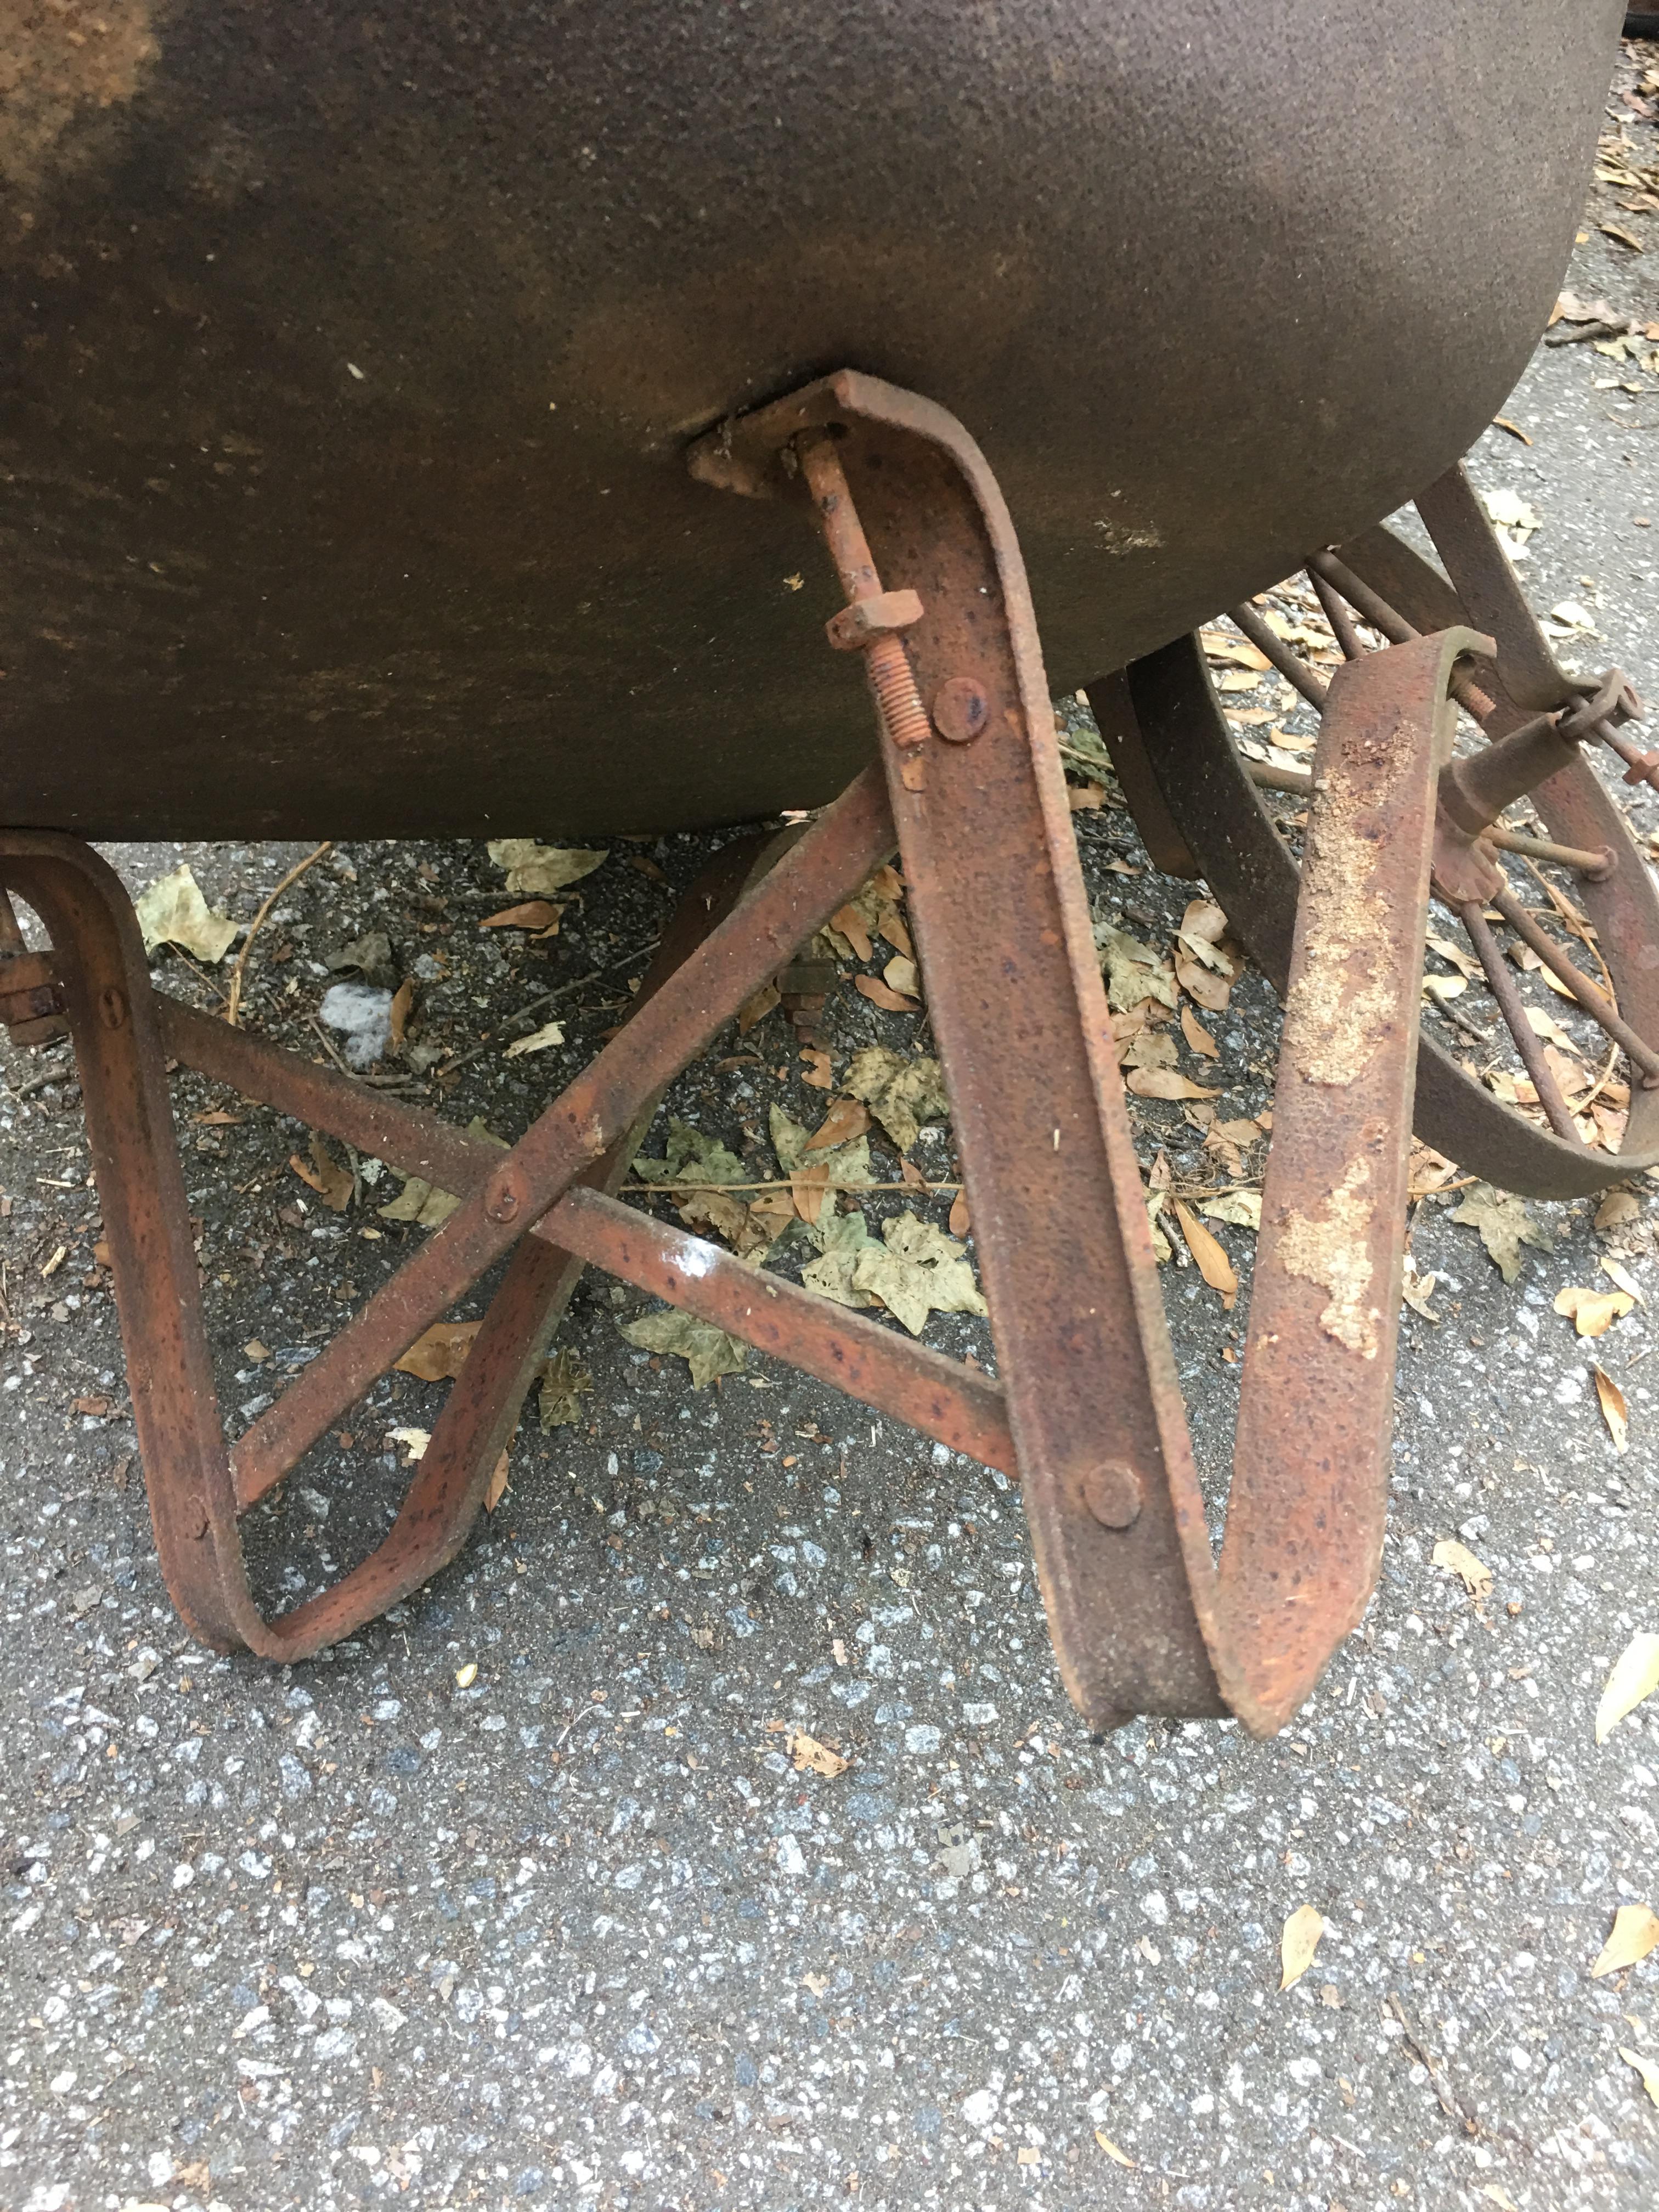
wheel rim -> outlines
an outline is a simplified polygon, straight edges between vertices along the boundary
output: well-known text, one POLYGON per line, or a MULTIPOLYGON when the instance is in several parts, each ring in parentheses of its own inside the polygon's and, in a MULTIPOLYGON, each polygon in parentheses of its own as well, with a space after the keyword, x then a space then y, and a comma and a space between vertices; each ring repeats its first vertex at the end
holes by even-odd
MULTIPOLYGON (((1089 691, 1091 702, 1137 816, 1136 791, 1152 788, 1163 811, 1147 823, 1152 857, 1173 872, 1202 874, 1259 967, 1281 991, 1288 969, 1298 881, 1297 861, 1237 747, 1199 640, 1184 637, 1089 691)), ((1470 1174, 1532 1197, 1587 1197, 1659 1161, 1659 1092, 1609 1037, 1585 1085, 1573 1086, 1571 1107, 1541 1038, 1534 1033, 1492 925, 1475 911, 1434 910, 1431 926, 1448 942, 1465 934, 1470 971, 1498 984, 1498 1021, 1488 1034, 1447 1005, 1438 1013, 1492 1049, 1509 1045, 1522 1061, 1514 1104, 1499 1096, 1424 1023, 1413 1122, 1419 1137, 1470 1174), (1625 1086, 1629 1115, 1617 1152, 1599 1124, 1581 1120, 1625 1086), (1530 1115, 1529 1086, 1553 1128, 1530 1115), (1580 1127, 1595 1128, 1600 1146, 1583 1141, 1580 1127)), ((1529 915, 1510 884, 1496 921, 1505 935, 1527 922, 1595 985, 1608 986, 1636 1048, 1659 1035, 1659 897, 1622 813, 1583 753, 1528 794, 1555 847, 1612 854, 1614 866, 1600 881, 1575 877, 1570 893, 1553 893, 1543 865, 1527 854, 1498 854, 1506 868, 1529 866, 1556 928, 1529 915), (1589 921, 1595 942, 1561 942, 1563 902, 1589 921)), ((1452 586, 1401 540, 1379 527, 1341 549, 1335 573, 1350 572, 1415 629, 1432 631, 1467 619, 1452 586)), ((1245 631, 1312 705, 1322 689, 1318 674, 1256 619, 1245 631)), ((1325 574, 1309 578, 1343 653, 1365 650, 1357 621, 1325 574)), ((1479 671, 1492 712, 1483 722, 1488 738, 1500 737, 1528 718, 1509 702, 1489 663, 1479 671)), ((1236 611, 1241 630, 1254 610, 1236 611)))

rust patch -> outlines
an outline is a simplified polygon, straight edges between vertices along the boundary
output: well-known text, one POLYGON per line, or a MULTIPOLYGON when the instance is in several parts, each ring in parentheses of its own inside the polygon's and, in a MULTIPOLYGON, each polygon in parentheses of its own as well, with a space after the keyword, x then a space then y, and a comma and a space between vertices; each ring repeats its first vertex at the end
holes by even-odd
POLYGON ((85 112, 102 110, 131 100, 160 48, 152 29, 154 0, 0 0, 0 176, 15 187, 28 190, 37 186, 64 132, 85 112))
POLYGON ((1329 1301, 1319 1317, 1324 1332, 1369 1361, 1376 1358, 1379 1348, 1378 1327, 1383 1314, 1369 1297, 1376 1269, 1369 1243, 1374 1207, 1371 1200, 1361 1193, 1370 1180, 1369 1165, 1364 1159, 1353 1161, 1316 1219, 1291 1212, 1279 1237, 1276 1256, 1287 1274, 1316 1283, 1329 1293, 1329 1301))
POLYGON ((1408 749, 1396 744, 1370 763, 1375 772, 1363 793, 1354 792, 1352 777, 1332 777, 1333 788, 1316 791, 1308 821, 1309 850, 1319 865, 1304 870, 1303 896, 1305 922, 1300 970, 1291 984, 1283 1031, 1297 1069, 1309 1082, 1344 1086, 1354 1082, 1389 1036, 1398 1001, 1399 981, 1385 962, 1379 966, 1376 950, 1390 941, 1386 895, 1376 879, 1376 845, 1360 825, 1382 811, 1408 762, 1408 749))

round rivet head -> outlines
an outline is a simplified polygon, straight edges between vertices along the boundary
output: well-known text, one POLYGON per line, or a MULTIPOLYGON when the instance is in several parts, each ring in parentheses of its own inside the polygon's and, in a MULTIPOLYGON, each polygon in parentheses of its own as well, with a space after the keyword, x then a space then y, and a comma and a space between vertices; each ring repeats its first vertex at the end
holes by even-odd
POLYGON ((514 1182, 508 1175, 503 1174, 493 1184, 486 1199, 485 1210, 489 1218, 499 1224, 506 1224, 516 1218, 521 1209, 522 1199, 514 1182))
POLYGON ((989 702, 982 688, 972 679, 957 678, 946 681, 935 693, 931 704, 931 715, 935 728, 941 738, 957 744, 970 743, 982 733, 989 720, 989 702))
POLYGON ((1084 1498, 1089 1510, 1103 1527, 1120 1530, 1130 1528, 1139 1515, 1143 1502, 1143 1485, 1135 1469, 1121 1461, 1106 1461, 1091 1468, 1084 1480, 1084 1498))

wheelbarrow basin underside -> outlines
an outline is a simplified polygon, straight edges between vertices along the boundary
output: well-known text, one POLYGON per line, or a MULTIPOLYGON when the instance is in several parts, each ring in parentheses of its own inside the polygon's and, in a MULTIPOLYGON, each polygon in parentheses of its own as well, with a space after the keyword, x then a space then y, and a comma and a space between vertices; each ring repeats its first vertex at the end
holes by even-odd
POLYGON ((825 653, 822 625, 839 602, 796 513, 720 495, 688 477, 684 447, 720 418, 845 365, 931 395, 975 432, 1007 494, 1025 553, 1052 683, 1066 690, 1144 653, 1393 509, 1468 447, 1509 390, 1546 318, 1570 247, 1620 12, 1618 1, 1280 0, 1271 9, 1127 0, 853 0, 450 9, 416 0, 392 11, 114 0, 79 46, 56 15, 8 38, 14 90, 0 133, 0 253, 12 342, 0 437, 7 581, 0 822, 106 837, 588 834, 704 825, 827 800, 870 753, 870 717, 857 670, 825 653))

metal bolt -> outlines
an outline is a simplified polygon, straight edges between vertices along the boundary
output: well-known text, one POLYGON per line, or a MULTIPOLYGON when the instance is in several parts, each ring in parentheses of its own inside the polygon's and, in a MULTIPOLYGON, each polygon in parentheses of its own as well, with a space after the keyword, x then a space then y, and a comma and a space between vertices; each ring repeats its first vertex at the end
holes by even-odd
POLYGON ((953 744, 969 744, 978 738, 988 724, 990 708, 983 689, 970 678, 956 678, 946 681, 934 694, 931 711, 933 726, 942 738, 953 744))
POLYGON ((1124 1461, 1106 1461, 1090 1469, 1084 1480, 1084 1499, 1090 1511, 1103 1526, 1120 1530, 1130 1528, 1139 1515, 1143 1502, 1143 1485, 1139 1474, 1124 1461))

